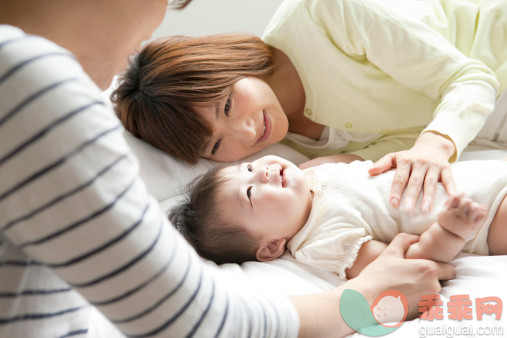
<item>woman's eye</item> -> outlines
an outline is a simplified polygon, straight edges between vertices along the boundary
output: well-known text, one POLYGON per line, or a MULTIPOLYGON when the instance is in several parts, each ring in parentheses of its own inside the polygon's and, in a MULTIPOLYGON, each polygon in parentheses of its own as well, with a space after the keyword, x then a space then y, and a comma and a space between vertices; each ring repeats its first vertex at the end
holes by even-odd
POLYGON ((247 196, 250 201, 251 195, 251 191, 252 187, 251 186, 247 188, 247 196))
POLYGON ((229 116, 230 106, 231 108, 231 101, 230 96, 229 96, 226 101, 224 107, 224 112, 226 116, 229 116))
POLYGON ((221 141, 221 139, 219 139, 214 145, 211 151, 211 154, 214 155, 218 149, 220 145, 221 141))
POLYGON ((248 164, 247 166, 247 170, 250 172, 254 171, 253 170, 252 166, 250 165, 252 164, 248 164))

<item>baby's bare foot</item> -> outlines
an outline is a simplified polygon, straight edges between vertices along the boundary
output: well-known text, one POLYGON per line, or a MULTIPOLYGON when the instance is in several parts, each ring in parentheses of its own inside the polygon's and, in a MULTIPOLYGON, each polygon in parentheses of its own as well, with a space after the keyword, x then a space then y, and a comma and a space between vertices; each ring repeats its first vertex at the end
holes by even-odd
POLYGON ((467 241, 473 238, 479 230, 487 215, 487 207, 475 202, 469 198, 464 197, 464 192, 449 196, 446 202, 443 209, 439 212, 438 221, 441 227, 467 241))

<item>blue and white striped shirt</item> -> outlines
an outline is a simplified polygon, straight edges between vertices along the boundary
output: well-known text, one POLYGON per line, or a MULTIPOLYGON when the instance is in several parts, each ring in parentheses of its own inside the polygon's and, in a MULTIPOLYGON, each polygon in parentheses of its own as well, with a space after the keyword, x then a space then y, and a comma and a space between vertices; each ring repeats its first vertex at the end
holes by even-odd
POLYGON ((296 336, 300 324, 294 307, 285 296, 277 299, 234 294, 220 286, 190 246, 168 222, 160 211, 157 202, 150 196, 138 174, 138 164, 122 137, 122 126, 102 98, 102 93, 84 72, 74 56, 66 50, 43 38, 25 34, 15 27, 0 25, 0 337, 54 337, 87 336, 91 303, 127 336, 296 336))

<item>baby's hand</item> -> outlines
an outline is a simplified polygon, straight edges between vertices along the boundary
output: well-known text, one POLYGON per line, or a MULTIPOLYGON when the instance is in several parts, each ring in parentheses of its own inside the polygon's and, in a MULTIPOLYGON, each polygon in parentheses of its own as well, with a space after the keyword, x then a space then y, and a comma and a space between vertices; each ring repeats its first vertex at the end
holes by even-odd
POLYGON ((473 201, 472 199, 464 197, 464 193, 458 193, 448 197, 443 209, 439 212, 438 221, 441 227, 467 241, 473 238, 480 228, 488 212, 487 207, 473 201))

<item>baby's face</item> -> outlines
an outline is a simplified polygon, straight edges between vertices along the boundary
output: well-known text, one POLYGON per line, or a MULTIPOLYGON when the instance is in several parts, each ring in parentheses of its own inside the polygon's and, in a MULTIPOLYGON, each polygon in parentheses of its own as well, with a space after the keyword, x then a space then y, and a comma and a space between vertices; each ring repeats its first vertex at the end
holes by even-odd
POLYGON ((310 189, 310 179, 305 173, 292 163, 276 156, 266 156, 250 163, 242 163, 237 166, 228 167, 221 170, 220 175, 227 179, 217 195, 218 207, 222 217, 248 231, 262 241, 283 238, 290 239, 305 223, 308 218, 311 209, 312 195, 310 189))

